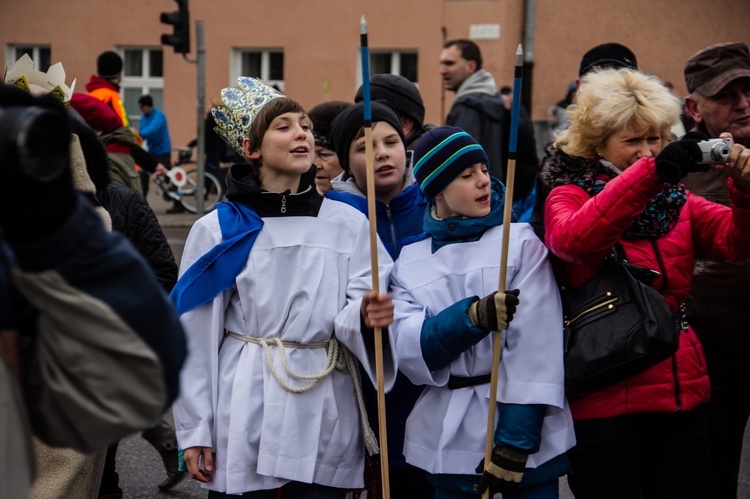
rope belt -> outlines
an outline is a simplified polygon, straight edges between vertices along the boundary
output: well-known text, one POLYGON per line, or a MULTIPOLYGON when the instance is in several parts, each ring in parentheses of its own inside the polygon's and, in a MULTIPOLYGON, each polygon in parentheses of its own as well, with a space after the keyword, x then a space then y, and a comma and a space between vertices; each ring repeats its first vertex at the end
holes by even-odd
POLYGON ((370 456, 379 453, 378 443, 373 431, 369 424, 365 407, 358 370, 350 351, 334 337, 325 342, 302 343, 289 341, 284 341, 277 337, 267 338, 258 338, 241 335, 227 331, 229 336, 242 341, 262 346, 266 363, 271 374, 286 391, 293 393, 302 393, 311 389, 335 369, 346 370, 354 382, 355 393, 360 414, 366 448, 370 456), (326 349, 327 356, 325 365, 318 374, 302 375, 293 372, 288 362, 286 348, 305 349, 326 349), (283 367, 288 376, 294 379, 302 381, 311 381, 307 385, 296 387, 288 385, 274 367, 271 351, 271 347, 278 347, 283 367))

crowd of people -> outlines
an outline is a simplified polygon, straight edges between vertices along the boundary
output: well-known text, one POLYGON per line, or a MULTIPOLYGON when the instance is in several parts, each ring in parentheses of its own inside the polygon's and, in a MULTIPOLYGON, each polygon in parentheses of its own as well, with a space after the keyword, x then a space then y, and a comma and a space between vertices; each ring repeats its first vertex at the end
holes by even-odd
POLYGON ((439 74, 456 98, 443 126, 425 123, 425 107, 416 85, 400 75, 378 74, 370 78, 371 103, 359 88, 350 102, 323 102, 309 110, 259 79, 243 76, 225 90, 206 121, 239 159, 226 171, 226 200, 191 226, 179 268, 146 200, 136 165, 162 175, 171 167, 166 120, 150 95, 139 100, 144 151, 130 127, 117 89, 123 63, 113 51, 101 54, 85 95, 65 86, 61 67, 42 74, 24 59, 8 72, 0 92, 0 124, 12 114, 38 109, 53 119, 61 147, 45 156, 27 155, 29 136, 0 125, 17 151, 0 148, 0 311, 0 379, 6 425, 4 483, 13 483, 13 497, 122 497, 115 465, 118 439, 137 430, 161 453, 167 477, 157 487, 167 492, 187 476, 201 482, 209 498, 306 498, 383 497, 386 469, 392 498, 470 499, 487 492, 511 499, 556 499, 563 475, 576 498, 735 497, 750 398, 744 395, 750 369, 743 292, 750 280, 750 57, 745 43, 720 43, 700 50, 684 64, 688 96, 682 103, 659 77, 639 71, 635 53, 617 42, 598 45, 582 56, 578 78, 550 113, 551 137, 539 162, 531 121, 524 109, 518 124, 518 175, 511 199, 505 184, 511 132, 510 88, 499 91, 474 41, 450 39, 442 49, 439 74), (614 248, 626 255, 627 262, 674 314, 676 346, 671 354, 618 381, 584 392, 566 390, 565 365, 567 322, 559 284, 577 289, 602 271, 614 248), (725 139, 727 157, 706 162, 702 146, 707 139, 725 139), (688 116, 695 127, 675 138, 674 126, 688 116), (501 342, 501 362, 493 366, 495 342, 501 342), (379 405, 378 385, 386 391, 384 413, 379 405), (486 423, 491 406, 495 411, 494 432, 486 423), (490 393, 492 372, 497 372, 497 393, 490 393), (381 439, 380 418, 385 416, 387 439, 381 439), (381 463, 379 449, 388 447, 388 462, 381 463))

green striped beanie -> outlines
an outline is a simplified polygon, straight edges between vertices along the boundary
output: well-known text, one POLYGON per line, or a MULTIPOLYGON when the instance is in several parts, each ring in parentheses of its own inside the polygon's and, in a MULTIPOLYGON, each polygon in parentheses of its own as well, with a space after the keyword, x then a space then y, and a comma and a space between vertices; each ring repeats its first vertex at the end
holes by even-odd
POLYGON ((421 137, 414 148, 413 157, 413 172, 422 191, 428 199, 432 200, 441 192, 464 170, 478 163, 489 164, 489 160, 483 148, 470 135, 459 128, 448 126, 441 126, 431 130, 421 137))

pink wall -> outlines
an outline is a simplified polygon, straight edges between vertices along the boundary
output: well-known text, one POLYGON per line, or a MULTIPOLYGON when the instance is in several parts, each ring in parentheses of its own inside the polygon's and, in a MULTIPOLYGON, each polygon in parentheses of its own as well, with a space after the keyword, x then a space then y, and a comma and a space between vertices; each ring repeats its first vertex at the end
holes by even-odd
MULTIPOLYGON (((191 21, 204 20, 207 51, 206 104, 228 84, 230 47, 284 48, 286 93, 308 107, 329 99, 352 100, 356 88, 360 15, 367 15, 372 49, 416 49, 419 54, 419 86, 427 108, 426 121, 440 124, 454 96, 443 93, 437 72, 444 27, 448 38, 468 37, 471 24, 500 24, 501 39, 478 41, 488 68, 499 85, 512 82, 514 50, 522 39, 524 1, 520 0, 318 0, 297 3, 251 0, 190 0, 191 21)), ((716 42, 734 40, 750 42, 750 3, 724 0, 621 0, 613 3, 594 0, 537 0, 532 118, 543 121, 548 107, 562 98, 568 83, 576 77, 580 58, 587 49, 601 42, 616 41, 629 46, 637 55, 641 68, 673 82, 679 95, 685 92, 682 76, 683 63, 694 51, 716 42)), ((159 12, 176 10, 176 2, 169 0, 118 2, 78 0, 56 3, 43 0, 1 0, 0 5, 0 45, 4 48, 9 44, 51 44, 53 63, 62 60, 70 82, 77 77, 76 90, 83 91, 100 52, 122 46, 160 46, 160 35, 171 30, 159 22, 159 12)), ((174 145, 181 146, 195 136, 196 102, 196 67, 164 47, 164 109, 168 116, 174 145)), ((195 58, 195 40, 190 57, 195 58)), ((0 54, 5 67, 5 51, 0 54)))
POLYGON ((641 70, 655 75, 674 84, 676 94, 681 97, 686 93, 683 74, 684 64, 693 53, 711 44, 727 41, 741 41, 750 44, 750 2, 721 0, 633 0, 610 2, 563 0, 537 0, 537 37, 533 118, 543 119, 546 108, 564 96, 568 83, 576 78, 581 57, 592 46, 606 42, 617 42, 628 46, 636 55, 641 70))

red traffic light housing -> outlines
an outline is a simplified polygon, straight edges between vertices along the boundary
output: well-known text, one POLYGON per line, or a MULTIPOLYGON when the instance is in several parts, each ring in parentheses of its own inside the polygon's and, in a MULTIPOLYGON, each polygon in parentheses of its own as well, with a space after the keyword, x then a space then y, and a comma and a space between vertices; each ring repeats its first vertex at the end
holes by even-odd
POLYGON ((160 22, 173 26, 173 34, 163 34, 161 37, 161 44, 166 45, 173 46, 175 53, 180 53, 185 54, 190 52, 190 26, 188 4, 188 0, 176 0, 178 7, 178 11, 168 13, 162 12, 160 16, 160 22))

